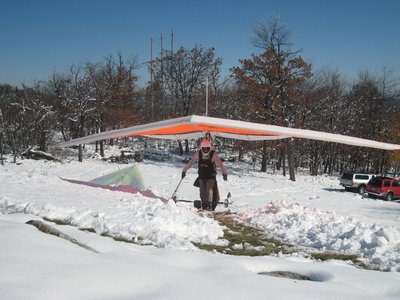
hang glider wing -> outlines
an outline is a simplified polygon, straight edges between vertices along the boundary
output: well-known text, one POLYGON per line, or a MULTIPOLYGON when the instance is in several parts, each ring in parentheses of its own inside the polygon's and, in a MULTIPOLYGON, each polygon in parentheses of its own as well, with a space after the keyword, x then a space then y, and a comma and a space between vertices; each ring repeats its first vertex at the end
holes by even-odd
POLYGON ((105 189, 114 191, 118 191, 135 194, 140 194, 144 196, 149 198, 158 199, 164 202, 168 202, 168 199, 158 196, 149 189, 145 189, 145 186, 139 170, 136 166, 132 166, 127 168, 119 170, 109 174, 96 178, 90 181, 85 181, 62 178, 61 179, 68 182, 92 187, 105 189))
POLYGON ((141 190, 130 185, 108 185, 98 184, 90 182, 70 179, 62 178, 59 179, 75 184, 85 185, 86 186, 98 188, 114 191, 118 191, 123 192, 135 194, 140 194, 144 196, 149 198, 158 199, 164 202, 168 202, 168 199, 158 196, 151 191, 150 189, 142 190, 141 190))
POLYGON ((155 138, 170 139, 178 140, 204 137, 207 132, 213 137, 222 137, 249 141, 281 139, 290 138, 300 138, 330 142, 388 150, 400 150, 400 145, 386 143, 342 135, 310 130, 283 127, 279 126, 255 123, 225 119, 193 115, 191 116, 183 117, 141 125, 126 128, 103 132, 76 139, 58 144, 59 147, 66 147, 81 144, 88 144, 99 140, 132 136, 143 136, 155 138))
POLYGON ((131 186, 137 189, 141 190, 145 190, 145 186, 139 170, 138 170, 137 166, 133 165, 133 166, 128 167, 100 177, 94 179, 88 182, 95 184, 114 186, 131 186))

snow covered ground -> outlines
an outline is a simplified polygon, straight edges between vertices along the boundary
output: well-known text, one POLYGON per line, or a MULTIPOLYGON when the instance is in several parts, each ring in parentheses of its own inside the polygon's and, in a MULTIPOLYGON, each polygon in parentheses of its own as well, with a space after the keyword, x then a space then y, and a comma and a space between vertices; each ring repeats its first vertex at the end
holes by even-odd
MULTIPOLYGON (((63 163, 23 160, 18 164, 7 163, 0 167, 0 299, 189 299, 263 299, 268 298, 293 299, 400 299, 400 204, 365 198, 357 194, 342 191, 337 177, 322 176, 314 177, 297 173, 297 182, 291 182, 280 174, 262 174, 243 164, 226 163, 229 170, 228 183, 218 180, 221 198, 231 191, 233 202, 228 209, 243 220, 288 243, 319 252, 328 251, 359 255, 364 262, 383 271, 373 271, 360 269, 347 262, 333 260, 322 262, 309 259, 301 253, 260 257, 240 257, 202 251, 193 246, 192 242, 222 244, 223 228, 214 219, 200 216, 188 203, 166 203, 139 195, 82 186, 64 181, 59 177, 80 180, 90 180, 128 166, 109 163, 94 159, 88 159, 81 163, 74 161, 63 163), (29 220, 43 220, 43 218, 62 221, 71 225, 47 223, 97 251, 94 253, 58 237, 45 234, 25 222, 29 220), (304 281, 260 275, 259 272, 288 271, 307 276, 312 281, 304 281), (119 242, 99 234, 135 241, 141 245, 119 242), (92 228, 95 232, 83 231, 78 228, 92 228)), ((171 196, 180 179, 183 163, 145 161, 137 164, 146 185, 156 194, 167 198, 171 196)), ((196 168, 192 168, 178 190, 178 199, 198 199, 198 190, 191 185, 196 177, 196 168)), ((228 210, 221 205, 216 211, 228 210)))

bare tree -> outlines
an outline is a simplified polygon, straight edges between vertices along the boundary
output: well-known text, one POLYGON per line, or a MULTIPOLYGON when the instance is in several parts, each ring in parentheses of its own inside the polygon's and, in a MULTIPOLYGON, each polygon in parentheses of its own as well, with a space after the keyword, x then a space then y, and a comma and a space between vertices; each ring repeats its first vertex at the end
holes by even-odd
POLYGON ((37 145, 40 151, 47 151, 48 141, 50 133, 53 129, 51 125, 53 120, 53 116, 54 112, 52 104, 52 100, 45 86, 38 83, 37 82, 32 89, 24 87, 23 92, 23 96, 25 100, 26 107, 29 111, 29 135, 30 140, 28 142, 31 148, 37 145))
POLYGON ((291 49, 292 44, 289 42, 290 36, 290 30, 286 25, 282 24, 278 16, 273 15, 265 22, 257 22, 253 30, 254 36, 252 39, 252 44, 256 47, 266 51, 270 49, 275 49, 277 53, 281 53, 292 54, 291 49))
MULTIPOLYGON (((2 128, 2 143, 7 145, 12 150, 13 154, 13 160, 15 164, 17 156, 20 152, 22 146, 24 135, 22 132, 23 128, 22 123, 24 111, 19 110, 16 106, 15 103, 19 104, 20 100, 17 95, 19 93, 18 89, 13 89, 9 85, 5 86, 1 86, 0 96, 0 107, 2 114, 1 122, 2 128)), ((4 145, 2 149, 4 152, 4 145)))
POLYGON ((16 162, 17 156, 21 154, 24 149, 27 154, 33 148, 38 146, 40 150, 46 151, 47 145, 47 138, 50 132, 49 124, 52 116, 52 106, 47 101, 47 95, 40 84, 36 83, 33 89, 23 86, 22 90, 3 89, 0 92, 0 109, 1 113, 0 120, 0 127, 1 150, 2 154, 6 143, 12 150, 14 158, 14 162, 16 162))
MULTIPOLYGON (((50 81, 49 86, 56 97, 57 117, 59 121, 59 126, 65 140, 81 137, 85 135, 87 128, 87 123, 89 120, 95 109, 94 104, 94 98, 92 98, 91 93, 92 88, 88 82, 88 80, 81 68, 74 65, 70 67, 68 74, 54 74, 52 79, 50 81)), ((79 145, 79 161, 82 161, 82 145, 79 145)))
MULTIPOLYGON (((312 99, 303 116, 303 122, 302 126, 308 128, 317 128, 323 131, 334 133, 339 133, 343 134, 347 127, 349 120, 349 113, 351 113, 351 109, 348 105, 346 94, 346 84, 341 77, 339 73, 328 68, 324 68, 316 73, 308 82, 307 88, 309 95, 312 99)), ((309 155, 309 165, 311 174, 316 175, 321 171, 321 167, 324 166, 324 172, 332 172, 337 161, 340 147, 338 144, 326 143, 311 141, 303 142, 303 153, 309 155)))
POLYGON ((170 98, 167 103, 170 107, 163 107, 169 112, 169 116, 187 115, 191 112, 197 95, 203 91, 205 86, 206 78, 208 78, 211 84, 215 84, 219 80, 220 66, 223 61, 219 58, 215 58, 215 48, 206 49, 197 46, 189 50, 182 47, 176 52, 165 50, 161 59, 156 60, 153 66, 157 77, 162 78, 163 86, 165 89, 165 95, 170 98))
MULTIPOLYGON (((136 58, 125 61, 120 53, 116 59, 112 56, 105 57, 103 62, 96 64, 88 62, 85 67, 88 83, 91 87, 91 96, 94 100, 94 110, 91 116, 95 130, 99 132, 106 130, 106 128, 113 129, 133 124, 135 117, 131 108, 134 97, 135 91, 134 83, 138 80, 133 71, 137 68, 136 58)), ((100 141, 100 154, 104 157, 103 141, 100 141)))
MULTIPOLYGON (((164 113, 161 117, 168 117, 185 116, 195 112, 199 107, 199 102, 204 94, 205 85, 207 78, 215 87, 220 73, 220 66, 223 60, 215 57, 215 48, 206 49, 202 47, 197 46, 191 49, 181 48, 175 52, 171 50, 164 50, 160 58, 152 62, 152 69, 155 75, 155 82, 159 82, 161 89, 160 94, 162 98, 160 110, 164 113)), ((182 154, 183 152, 182 143, 178 141, 179 147, 182 154)), ((186 140, 186 147, 185 151, 189 152, 188 143, 186 140)))

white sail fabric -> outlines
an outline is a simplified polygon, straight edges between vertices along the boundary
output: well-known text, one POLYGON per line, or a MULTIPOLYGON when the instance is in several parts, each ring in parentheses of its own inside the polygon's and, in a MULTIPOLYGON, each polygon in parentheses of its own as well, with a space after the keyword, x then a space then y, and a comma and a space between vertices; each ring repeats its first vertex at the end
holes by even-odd
POLYGON ((193 115, 191 116, 183 117, 120 129, 98 133, 58 144, 59 147, 66 147, 81 144, 91 143, 99 140, 132 136, 145 136, 154 138, 173 139, 177 140, 204 137, 208 132, 211 136, 218 137, 222 137, 249 141, 294 138, 299 138, 339 143, 357 146, 388 150, 400 150, 400 145, 381 142, 354 137, 311 130, 293 128, 264 124, 217 118, 193 115))

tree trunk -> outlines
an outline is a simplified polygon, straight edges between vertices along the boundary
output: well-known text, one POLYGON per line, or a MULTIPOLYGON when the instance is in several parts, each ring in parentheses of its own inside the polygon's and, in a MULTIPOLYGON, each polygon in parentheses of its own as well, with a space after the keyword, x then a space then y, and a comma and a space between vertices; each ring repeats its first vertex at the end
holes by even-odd
POLYGON ((0 122, 1 120, 0 127, 0 155, 1 165, 4 165, 3 150, 4 152, 4 129, 5 131, 3 119, 2 111, 0 108, 0 122))
POLYGON ((3 134, 0 137, 0 158, 1 164, 3 167, 4 163, 4 159, 3 154, 4 149, 3 134))
POLYGON ((13 137, 12 140, 13 157, 13 163, 16 163, 17 153, 18 153, 17 144, 15 140, 15 137, 13 137))
POLYGON ((189 153, 189 142, 186 138, 185 143, 185 153, 189 153))
POLYGON ((266 141, 263 141, 263 146, 262 157, 261 168, 261 172, 266 172, 267 170, 267 145, 266 141))
POLYGON ((46 134, 45 130, 42 129, 40 135, 39 150, 40 150, 44 152, 48 151, 47 150, 46 134))
POLYGON ((310 165, 310 171, 312 176, 317 176, 318 174, 319 156, 319 150, 317 142, 311 142, 311 153, 313 153, 311 158, 310 165))
POLYGON ((282 151, 280 151, 279 155, 278 153, 278 158, 276 164, 276 170, 280 171, 282 166, 282 151))
POLYGON ((295 170, 294 165, 293 152, 292 141, 290 138, 286 140, 286 144, 288 160, 289 173, 291 182, 292 181, 295 181, 295 170))
POLYGON ((82 159, 83 155, 82 144, 79 144, 78 151, 78 161, 81 162, 83 161, 83 157, 82 159))
POLYGON ((184 151, 183 153, 183 148, 182 143, 179 139, 178 143, 180 155, 183 155, 184 151))
POLYGON ((103 157, 105 156, 104 149, 104 142, 102 139, 100 142, 100 156, 103 157))

